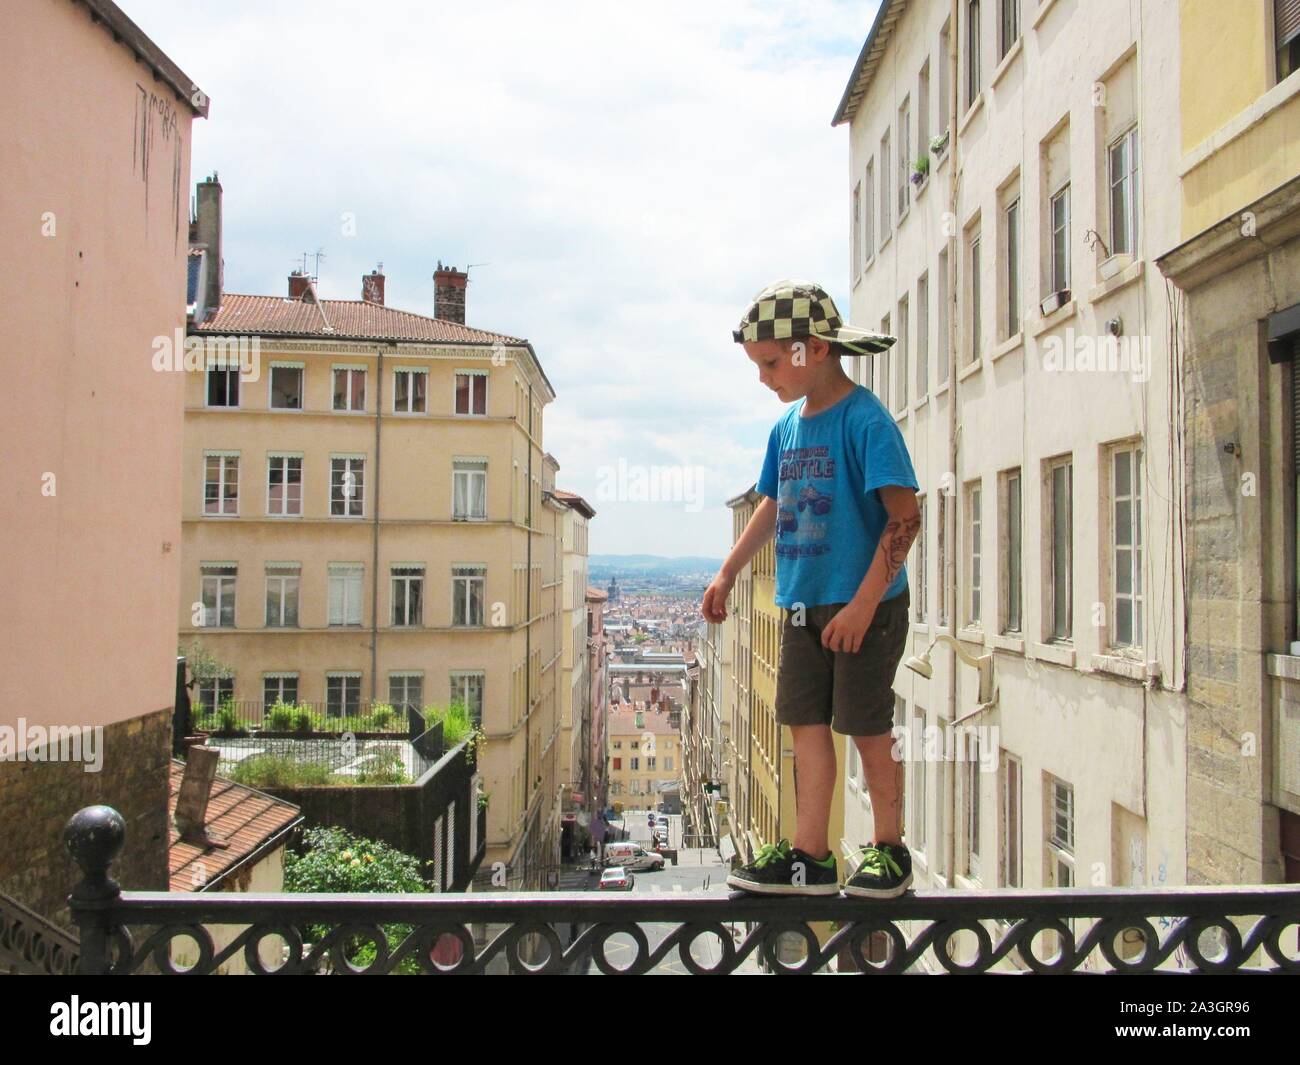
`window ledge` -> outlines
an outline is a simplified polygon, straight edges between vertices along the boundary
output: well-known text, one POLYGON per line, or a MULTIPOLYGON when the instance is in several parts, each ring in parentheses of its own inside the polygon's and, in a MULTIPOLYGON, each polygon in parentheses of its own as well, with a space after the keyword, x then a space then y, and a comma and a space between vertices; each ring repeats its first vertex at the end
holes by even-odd
POLYGON ((982 369, 983 362, 982 358, 976 358, 959 371, 957 376, 959 381, 965 380, 967 378, 978 372, 982 369))
POLYGON ((899 230, 907 218, 909 217, 911 208, 911 198, 909 195, 909 201, 908 205, 898 216, 895 225, 895 230, 899 230))
POLYGON ((876 261, 876 253, 873 251, 869 258, 865 261, 859 280, 864 279, 876 261))
POLYGON ((1056 0, 1042 0, 1032 19, 1031 27, 1037 29, 1056 3, 1056 0))
POLYGON ((918 184, 913 186, 915 190, 913 197, 914 202, 919 202, 922 196, 929 186, 930 182, 930 171, 927 171, 925 178, 918 184))
POLYGON ((1142 661, 1119 654, 1093 654, 1091 658, 1092 670, 1099 672, 1103 672, 1133 680, 1140 681, 1145 681, 1145 666, 1142 661))
POLYGON ((1181 157, 1178 168, 1179 178, 1183 177, 1258 125, 1272 113, 1300 93, 1300 71, 1296 71, 1275 85, 1181 157))
POLYGON ((908 418, 910 411, 906 406, 903 410, 894 413, 893 416, 896 423, 901 424, 908 418))
POLYGON ((946 380, 936 386, 933 392, 934 397, 937 397, 947 392, 949 388, 949 381, 946 380))
POLYGON ((984 93, 982 90, 972 103, 959 123, 957 132, 959 136, 963 135, 969 125, 982 108, 984 103, 984 93))
POLYGON ((926 634, 928 635, 931 631, 931 624, 927 621, 916 621, 914 620, 911 627, 913 632, 926 634))
POLYGON ((1037 317, 1029 326, 1029 335, 1035 338, 1044 332, 1074 317, 1077 309, 1077 303, 1076 299, 1072 299, 1046 316, 1037 317))
POLYGON ((1016 653, 1023 655, 1025 650, 1025 642, 1024 638, 1003 634, 995 634, 991 638, 993 648, 1016 653))
POLYGON ((1266 667, 1269 675, 1278 678, 1296 681, 1300 681, 1300 655, 1294 652, 1300 652, 1300 645, 1292 645, 1292 654, 1278 653, 1266 654, 1266 667))
POLYGON ((960 890, 977 891, 983 890, 984 886, 978 878, 967 875, 959 874, 954 874, 953 881, 955 888, 960 890))
POLYGON ((972 626, 958 629, 956 636, 958 640, 983 646, 987 646, 987 638, 982 628, 972 626))
POLYGON ((995 90, 999 82, 1021 54, 1022 48, 1023 36, 1018 36, 1016 40, 999 63, 995 70, 989 87, 995 90))
MULTIPOLYGON (((1144 260, 1129 261, 1127 265, 1119 264, 1113 273, 1102 280, 1089 291, 1089 301, 1095 303, 1136 282, 1143 274, 1144 260)), ((1105 270, 1107 264, 1103 263, 1099 269, 1099 273, 1105 270)), ((1106 262, 1112 262, 1121 257, 1113 257, 1106 262)))
POLYGON ((892 238, 894 230, 892 228, 889 233, 884 236, 880 243, 877 254, 881 253, 890 242, 892 238))
POLYGON ((929 394, 927 393, 912 403, 911 410, 914 412, 918 411, 929 403, 929 394))
POLYGON ((936 173, 946 165, 951 154, 947 147, 943 152, 935 157, 935 161, 932 165, 931 170, 932 174, 936 173))
POLYGON ((1075 664, 1075 650, 1072 646, 1062 643, 1045 643, 1035 642, 1031 644, 1032 658, 1073 668, 1075 664))
POLYGON ((1024 333, 1022 329, 1006 339, 993 349, 990 354, 990 361, 994 362, 1005 355, 1022 347, 1024 339, 1024 333))

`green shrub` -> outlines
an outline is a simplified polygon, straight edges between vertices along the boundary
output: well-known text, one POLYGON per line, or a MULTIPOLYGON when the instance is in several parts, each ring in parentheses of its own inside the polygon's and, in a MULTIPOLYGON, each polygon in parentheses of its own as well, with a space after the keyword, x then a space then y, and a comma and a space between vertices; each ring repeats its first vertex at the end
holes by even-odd
POLYGON ((293 731, 297 711, 294 705, 278 699, 268 711, 266 717, 266 723, 268 728, 273 731, 293 731))
POLYGON ((410 783, 410 778, 406 772, 401 756, 397 751, 387 750, 374 754, 358 772, 354 778, 357 785, 401 785, 410 783))
POLYGON ((395 708, 389 704, 376 704, 371 711, 370 716, 373 727, 376 731, 388 729, 395 722, 396 714, 395 708))
POLYGON ((299 706, 294 709, 292 716, 292 730, 302 733, 309 733, 315 730, 317 722, 317 716, 308 706, 299 706))
POLYGON ((335 779, 329 767, 320 763, 299 762, 287 757, 272 755, 257 755, 238 762, 228 776, 237 783, 260 789, 314 787, 343 783, 342 780, 335 779))
POLYGON ((238 716, 233 698, 228 698, 221 706, 216 716, 217 731, 226 734, 234 734, 242 731, 242 724, 238 716))

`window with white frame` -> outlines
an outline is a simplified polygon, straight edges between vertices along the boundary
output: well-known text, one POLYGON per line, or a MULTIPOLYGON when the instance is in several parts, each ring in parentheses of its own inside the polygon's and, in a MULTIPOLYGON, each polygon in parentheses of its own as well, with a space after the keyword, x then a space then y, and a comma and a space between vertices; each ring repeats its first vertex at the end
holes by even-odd
POLYGON ((967 623, 971 625, 977 625, 981 622, 982 594, 982 487, 977 480, 968 485, 966 498, 968 518, 967 522, 968 532, 967 554, 969 561, 967 583, 968 588, 967 623))
POLYGON ((1275 82, 1282 82, 1300 67, 1300 4, 1293 0, 1272 0, 1275 59, 1275 82))
POLYGON ((919 528, 914 545, 915 559, 914 581, 916 588, 915 618, 919 623, 927 620, 928 582, 927 496, 922 494, 917 496, 919 512, 919 528))
POLYGON ((981 268, 981 235, 979 225, 975 224, 967 229, 967 290, 969 310, 967 315, 969 340, 967 353, 969 362, 976 362, 982 357, 981 268))
POLYGON ((268 709, 277 703, 296 704, 298 699, 298 686, 299 674, 292 672, 277 672, 263 674, 263 698, 264 708, 268 709))
MULTIPOLYGON (((979 733, 972 729, 965 733, 965 759, 962 772, 963 790, 963 841, 967 875, 974 880, 980 878, 980 784, 979 733)), ((962 750, 962 743, 959 737, 958 750, 962 750)))
POLYGON ((333 367, 333 410, 340 411, 360 412, 365 410, 365 383, 366 371, 364 367, 337 367, 333 367))
POLYGON ((486 415, 486 393, 488 377, 486 373, 475 371, 462 371, 455 374, 455 413, 461 415, 486 415))
POLYGON ((303 406, 303 391, 304 365, 300 363, 272 362, 270 372, 270 394, 269 401, 271 409, 280 410, 301 410, 303 406))
POLYGON ((329 591, 328 596, 329 626, 358 626, 362 624, 362 596, 364 563, 330 563, 328 571, 329 591))
POLYGON ((360 672, 332 672, 326 674, 326 714, 331 717, 354 716, 360 712, 360 692, 362 676, 360 672))
POLYGON ((1070 228, 1070 185, 1068 181, 1050 197, 1049 211, 1051 232, 1050 283, 1052 292, 1062 292, 1070 289, 1070 257, 1071 251, 1070 228))
POLYGON ((909 845, 919 852, 925 853, 927 840, 927 787, 928 767, 923 748, 926 723, 926 714, 924 708, 916 708, 913 717, 913 733, 912 742, 909 746, 912 772, 912 800, 913 814, 909 827, 909 845))
POLYGON ((930 62, 927 55, 918 75, 917 104, 917 129, 916 152, 918 158, 925 159, 928 168, 930 134, 929 129, 930 89, 930 62))
MULTIPOLYGON (((949 132, 950 120, 949 110, 950 104, 950 69, 951 37, 949 23, 945 22, 940 34, 939 47, 937 55, 938 71, 938 132, 940 136, 949 132)), ((939 158, 947 152, 947 144, 939 158)))
POLYGON ((916 385, 917 389, 916 397, 919 402, 928 392, 929 338, 929 281, 928 274, 922 274, 917 283, 916 298, 916 385))
POLYGON ((1047 614, 1050 619, 1049 638, 1055 641, 1072 641, 1072 618, 1073 614, 1072 591, 1072 458, 1067 458, 1049 461, 1047 476, 1048 498, 1048 542, 1050 557, 1049 607, 1047 614))
POLYGON ((905 411, 908 405, 909 361, 908 338, 909 312, 909 298, 905 295, 899 301, 897 308, 898 317, 897 322, 897 341, 892 350, 897 352, 897 365, 894 371, 894 380, 896 392, 895 407, 898 411, 905 411))
POLYGON ((399 367, 394 370, 394 413, 426 413, 427 405, 426 395, 428 374, 425 368, 399 367))
POLYGON ((365 458, 357 456, 331 456, 331 516, 350 517, 364 517, 364 502, 365 458))
POLYGON ((395 671, 389 673, 389 704, 397 708, 409 707, 419 711, 423 708, 423 673, 414 671, 395 671))
POLYGON ((206 398, 208 407, 237 408, 239 404, 240 369, 236 363, 208 364, 206 398))
POLYGON ((1119 647, 1135 647, 1142 645, 1143 627, 1143 594, 1142 449, 1139 445, 1115 449, 1112 453, 1111 574, 1111 645, 1119 647))
POLYGON ((864 230, 863 241, 863 250, 865 262, 869 263, 874 257, 875 253, 875 164, 874 159, 867 163, 864 182, 863 219, 864 230))
POLYGON ((1110 254, 1127 254, 1137 257, 1139 222, 1139 155, 1137 126, 1135 125, 1109 144, 1107 152, 1111 239, 1110 254))
MULTIPOLYGON (((454 671, 450 677, 451 702, 461 702, 467 708, 471 720, 476 724, 481 724, 483 719, 485 679, 485 673, 478 671, 454 671)), ((617 749, 621 745, 616 741, 614 745, 617 749)))
POLYGON ((203 626, 211 628, 235 628, 235 612, 237 565, 233 563, 206 563, 201 565, 201 593, 203 608, 203 626))
POLYGON ((630 759, 630 769, 636 771, 640 769, 640 760, 639 756, 635 756, 630 759))
POLYGON ((453 460, 453 520, 486 520, 486 491, 487 459, 459 458, 453 460))
POLYGON ((391 566, 392 606, 392 625, 398 627, 423 625, 423 585, 425 568, 423 564, 413 563, 391 566))
POLYGON ((935 349, 936 353, 936 380, 940 386, 948 382, 949 372, 950 344, 949 331, 950 314, 949 297, 950 292, 948 251, 946 247, 939 252, 936 273, 937 284, 935 349))
POLYGON ((949 530, 949 521, 952 508, 949 492, 942 486, 938 492, 938 523, 937 564, 936 569, 938 597, 938 625, 948 627, 950 618, 947 576, 951 541, 949 530))
POLYGON ((1002 499, 1001 516, 1003 532, 999 539, 1002 555, 1000 568, 1002 600, 1001 607, 1003 633, 1018 634, 1022 631, 1023 584, 1022 579, 1023 556, 1022 549, 1022 481, 1020 469, 1012 469, 1001 476, 1002 499))
POLYGON ((239 451, 209 452, 205 456, 204 514, 208 516, 238 516, 239 451))
MULTIPOLYGON (((1073 790, 1071 785, 1048 775, 1045 791, 1049 807, 1047 813, 1049 829, 1046 843, 1047 887, 1070 888, 1076 885, 1073 790)), ((1049 931, 1044 937, 1044 949, 1053 953, 1058 949, 1058 934, 1049 931)), ((1066 924, 1073 936, 1075 930, 1075 918, 1066 918, 1066 924)))
POLYGON ((486 566, 479 564, 461 564, 452 567, 452 626, 482 626, 484 621, 485 578, 486 566))
POLYGON ((271 453, 268 458, 267 495, 267 512, 269 516, 302 516, 302 454, 271 453))
POLYGON ((1002 840, 999 883, 1004 887, 1018 888, 1023 886, 1021 846, 1023 827, 1022 792, 1022 768, 1020 760, 1004 750, 1001 756, 1002 777, 1000 816, 1002 840))
POLYGON ((880 199, 880 237, 882 244, 888 239, 891 233, 891 198, 888 193, 888 183, 891 170, 890 133, 887 129, 881 139, 879 157, 881 166, 880 173, 881 190, 880 199))
POLYGON ((282 627, 295 628, 299 625, 298 614, 300 579, 300 562, 267 562, 265 567, 266 593, 265 627, 282 627))
POLYGON ((910 198, 910 177, 912 165, 911 148, 911 131, 910 100, 905 98, 899 110, 898 119, 898 177, 897 181, 898 195, 898 215, 900 220, 909 208, 910 198))
POLYGON ((230 676, 200 680, 197 685, 197 692, 196 701, 199 705, 195 708, 195 712, 211 713, 219 709, 222 704, 228 700, 233 699, 234 677, 230 676))
POLYGON ((1021 280, 1020 257, 1020 196, 1015 196, 1004 205, 1003 213, 1004 269, 1002 283, 1004 291, 1002 333, 1003 339, 1008 338, 1019 332, 1021 327, 1020 292, 1021 280))
POLYGON ((1004 58, 1011 49, 1020 36, 1020 5, 1024 0, 999 0, 1000 12, 999 43, 999 59, 1004 58))
POLYGON ((966 103, 967 109, 973 105, 981 90, 980 47, 980 0, 968 0, 967 7, 966 64, 966 103))

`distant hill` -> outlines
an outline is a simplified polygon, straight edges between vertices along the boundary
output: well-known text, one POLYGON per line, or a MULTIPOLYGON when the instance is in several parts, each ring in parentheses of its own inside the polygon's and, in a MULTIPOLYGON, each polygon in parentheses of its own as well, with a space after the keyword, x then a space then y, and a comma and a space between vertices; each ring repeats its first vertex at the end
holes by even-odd
POLYGON ((695 556, 669 557, 645 554, 594 554, 589 556, 589 577, 593 579, 600 577, 606 579, 611 575, 619 576, 648 575, 670 576, 674 575, 689 576, 716 572, 723 559, 695 556))

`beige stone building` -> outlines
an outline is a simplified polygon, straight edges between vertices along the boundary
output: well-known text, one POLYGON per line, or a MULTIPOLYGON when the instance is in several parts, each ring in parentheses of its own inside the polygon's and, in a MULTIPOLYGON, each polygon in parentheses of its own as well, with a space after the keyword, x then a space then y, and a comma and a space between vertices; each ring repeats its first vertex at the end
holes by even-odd
POLYGON ((610 710, 608 716, 608 737, 609 755, 608 784, 610 801, 621 803, 624 809, 655 808, 668 790, 676 786, 681 776, 682 761, 679 713, 665 711, 657 704, 638 703, 610 710))
POLYGON ((591 627, 587 563, 589 524, 596 512, 580 495, 558 490, 555 495, 566 507, 561 516, 562 584, 561 609, 563 641, 559 685, 560 712, 559 773, 564 791, 563 812, 566 833, 574 836, 575 841, 584 836, 590 821, 591 806, 589 800, 591 776, 592 730, 592 682, 588 634, 591 627))
POLYGON ((180 577, 180 470, 184 374, 154 368, 156 348, 182 331, 191 123, 207 114, 207 97, 113 2, 7 4, 0 48, 0 121, 6 140, 0 162, 0 330, 7 368, 0 403, 0 514, 5 546, 0 555, 0 724, 5 755, 0 761, 0 893, 66 925, 66 899, 78 874, 61 841, 66 820, 81 807, 108 803, 126 818, 126 845, 113 870, 124 889, 167 889, 167 800, 176 669, 176 602, 180 577))
POLYGON ((241 715, 253 721, 276 699, 311 704, 327 716, 357 713, 373 702, 420 707, 463 700, 488 736, 479 764, 489 805, 485 877, 495 862, 504 862, 510 888, 535 887, 558 854, 563 624, 561 520, 569 508, 554 496, 555 460, 543 451, 543 411, 555 395, 529 342, 464 325, 467 274, 440 265, 435 278, 435 319, 385 306, 382 274, 361 278, 359 300, 320 300, 311 278, 295 274, 283 296, 238 295, 221 290, 221 186, 213 179, 199 186, 194 242, 206 259, 196 274, 218 280, 205 296, 197 281, 191 335, 207 344, 208 370, 186 375, 179 622, 182 642, 198 641, 234 671, 231 679, 210 682, 198 694, 207 706, 232 698, 241 715))

